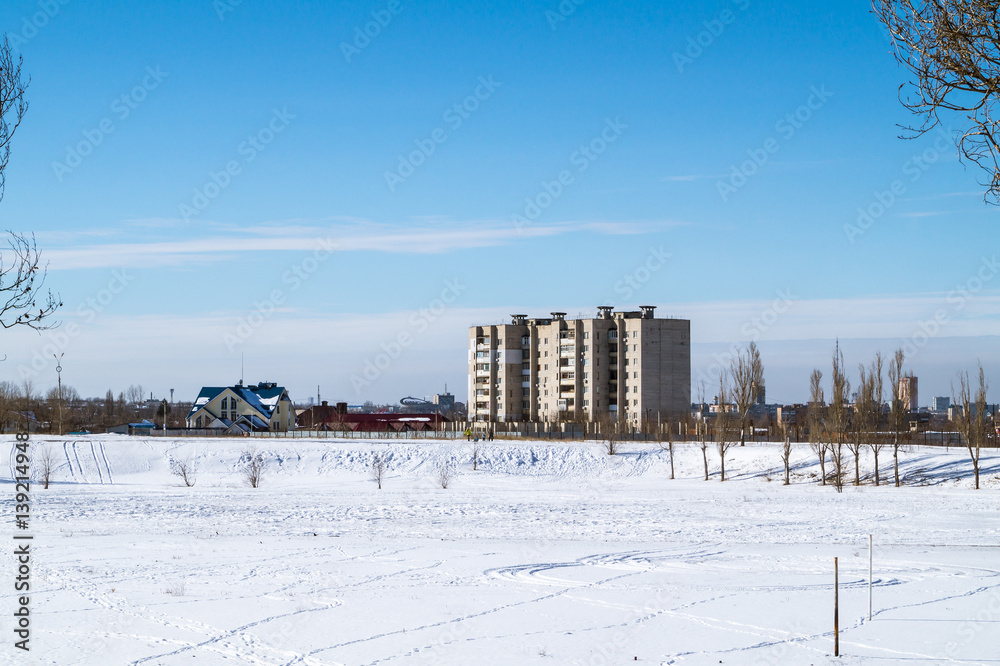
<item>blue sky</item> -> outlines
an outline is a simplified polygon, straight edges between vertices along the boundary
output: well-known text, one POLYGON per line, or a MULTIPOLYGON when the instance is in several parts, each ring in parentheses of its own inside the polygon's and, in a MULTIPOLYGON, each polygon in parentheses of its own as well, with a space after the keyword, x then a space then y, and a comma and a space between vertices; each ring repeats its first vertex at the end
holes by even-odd
POLYGON ((300 400, 320 386, 326 399, 389 401, 450 388, 464 400, 468 325, 499 322, 514 311, 540 315, 556 309, 590 316, 597 304, 661 306, 657 313, 692 319, 695 378, 712 379, 712 369, 731 347, 757 338, 764 352, 769 399, 804 400, 812 367, 826 369, 836 336, 851 366, 910 342, 911 368, 921 379, 921 402, 949 393, 953 374, 982 360, 996 377, 998 282, 993 262, 996 210, 982 203, 980 174, 958 162, 954 145, 936 135, 900 141, 898 124, 910 120, 896 98, 904 77, 867 2, 599 2, 445 3, 441 2, 267 3, 251 0, 98 3, 79 0, 4 3, 0 17, 31 78, 29 113, 16 136, 0 213, 7 228, 34 232, 50 264, 49 284, 63 296, 62 327, 50 333, 8 332, 3 377, 47 387, 55 381, 51 351, 65 352, 64 379, 86 396, 139 383, 158 396, 194 397, 199 387, 236 381, 243 356, 248 380, 279 380, 300 400), (364 377, 365 365, 391 352, 391 363, 364 377))

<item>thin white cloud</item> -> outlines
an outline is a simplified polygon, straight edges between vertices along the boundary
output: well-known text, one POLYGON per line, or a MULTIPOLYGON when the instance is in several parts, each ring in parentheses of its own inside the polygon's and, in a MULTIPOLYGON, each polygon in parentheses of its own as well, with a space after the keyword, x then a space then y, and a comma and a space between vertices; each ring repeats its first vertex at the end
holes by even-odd
POLYGON ((579 232, 587 232, 614 235, 649 233, 661 228, 683 224, 674 222, 642 223, 577 222, 542 225, 526 225, 519 229, 510 223, 477 223, 433 225, 407 229, 357 222, 349 225, 327 226, 275 223, 235 229, 233 234, 217 235, 179 240, 97 244, 78 247, 48 249, 45 254, 52 270, 95 268, 173 266, 194 262, 202 263, 222 260, 241 253, 286 251, 309 252, 322 248, 331 248, 337 252, 364 251, 415 254, 438 254, 462 250, 505 245, 529 239, 579 232))

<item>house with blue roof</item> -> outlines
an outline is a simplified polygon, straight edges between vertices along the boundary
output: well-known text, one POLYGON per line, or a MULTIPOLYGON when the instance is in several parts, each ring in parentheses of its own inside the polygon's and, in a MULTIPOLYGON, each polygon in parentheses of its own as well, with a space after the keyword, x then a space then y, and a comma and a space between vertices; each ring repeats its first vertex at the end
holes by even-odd
POLYGON ((220 430, 227 434, 242 434, 261 431, 286 432, 295 428, 295 410, 285 388, 269 382, 244 386, 242 380, 237 385, 226 387, 203 387, 186 418, 187 428, 214 429, 220 430))

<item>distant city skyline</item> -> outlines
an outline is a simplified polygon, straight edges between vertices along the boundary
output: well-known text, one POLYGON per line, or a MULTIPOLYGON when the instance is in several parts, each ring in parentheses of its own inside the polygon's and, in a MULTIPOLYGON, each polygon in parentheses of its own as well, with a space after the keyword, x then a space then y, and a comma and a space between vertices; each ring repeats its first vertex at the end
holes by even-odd
POLYGON ((0 8, 3 30, 24 61, 30 109, 14 137, 0 212, 5 228, 34 233, 49 267, 48 284, 63 297, 62 326, 46 333, 6 330, 0 379, 45 389, 56 384, 54 353, 65 353, 63 380, 87 397, 139 383, 157 396, 193 399, 200 387, 238 381, 243 355, 246 381, 276 380, 301 402, 320 384, 331 402, 393 402, 407 395, 428 396, 448 386, 464 402, 468 326, 522 312, 541 317, 554 309, 591 316, 601 304, 629 310, 647 304, 692 322, 692 396, 704 379, 709 400, 720 354, 755 339, 762 349, 769 402, 804 402, 814 366, 828 378, 834 340, 839 337, 851 375, 878 350, 912 349, 905 367, 920 378, 920 402, 951 394, 951 381, 981 360, 998 385, 999 264, 991 244, 997 211, 983 203, 979 172, 960 163, 948 129, 904 142, 898 126, 912 121, 896 97, 905 77, 867 0, 810 3, 541 1, 461 7, 394 0, 331 5, 312 1, 278 8, 250 1, 96 4, 13 0, 0 8), (501 282, 487 278, 501 265, 514 277, 501 282), (373 365, 382 353, 392 357, 384 369, 373 365))

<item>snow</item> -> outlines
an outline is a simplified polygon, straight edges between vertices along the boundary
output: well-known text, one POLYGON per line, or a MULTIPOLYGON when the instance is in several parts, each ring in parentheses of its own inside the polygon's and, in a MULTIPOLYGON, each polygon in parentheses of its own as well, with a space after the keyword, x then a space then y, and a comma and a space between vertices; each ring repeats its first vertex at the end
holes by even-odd
POLYGON ((195 407, 202 406, 206 404, 210 401, 210 398, 206 396, 201 397, 197 398, 193 406, 195 407))
POLYGON ((281 395, 276 395, 269 398, 262 398, 258 396, 258 400, 261 405, 268 407, 273 407, 278 404, 281 395))
MULTIPOLYGON (((750 444, 729 450, 726 483, 718 482, 718 455, 709 448, 712 481, 702 481, 702 452, 692 444, 675 444, 677 480, 669 479, 669 455, 654 444, 624 443, 620 455, 608 457, 597 443, 480 442, 478 471, 471 470, 471 443, 433 440, 175 439, 96 436, 48 441, 60 457, 55 482, 48 491, 32 485, 32 652, 14 657, 17 663, 60 664, 728 664, 995 663, 1000 635, 1000 564, 997 527, 1000 451, 983 452, 983 490, 974 491, 965 450, 914 447, 901 453, 902 488, 872 486, 870 452, 861 461, 867 484, 838 493, 817 483, 818 466, 807 445, 797 445, 791 486, 784 486, 778 444, 750 444), (255 444, 269 460, 261 488, 246 487, 237 470, 246 446, 255 444), (833 557, 840 558, 841 659, 832 657, 833 557), (195 460, 198 485, 189 489, 168 472, 172 460, 195 460), (873 619, 868 621, 867 534, 874 534, 873 619), (370 478, 369 464, 377 451, 390 461, 381 492, 370 478), (448 490, 435 482, 442 462, 455 469, 448 490)), ((14 571, 12 548, 3 548, 4 571, 14 571)), ((880 469, 892 478, 892 458, 883 451, 880 469)), ((9 637, 0 650, 0 664, 15 652, 9 637)), ((11 471, 5 468, 3 489, 12 497, 11 471)), ((6 609, 15 603, 8 586, 6 609)))

